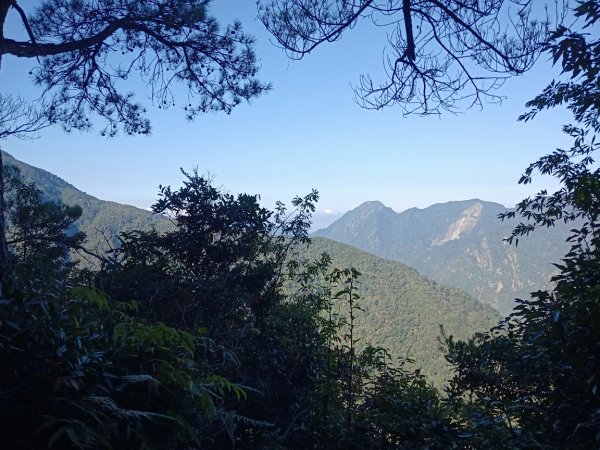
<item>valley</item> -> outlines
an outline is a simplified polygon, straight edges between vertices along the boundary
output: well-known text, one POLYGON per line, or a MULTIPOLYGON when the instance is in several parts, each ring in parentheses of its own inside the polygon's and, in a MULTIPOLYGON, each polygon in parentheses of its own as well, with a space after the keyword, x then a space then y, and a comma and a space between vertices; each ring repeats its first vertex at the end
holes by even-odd
MULTIPOLYGON (((414 360, 413 368, 419 368, 437 387, 442 388, 450 373, 440 341, 442 332, 460 339, 466 339, 476 332, 485 331, 497 323, 501 316, 497 311, 457 288, 437 283, 404 264, 390 259, 385 259, 355 247, 316 236, 303 256, 309 259, 315 258, 323 252, 331 254, 333 267, 344 268, 353 267, 361 272, 359 291, 363 311, 357 316, 357 334, 363 344, 370 344, 388 349, 393 357, 414 360)), ((121 232, 131 230, 169 230, 173 225, 161 216, 135 207, 97 199, 80 191, 69 183, 48 172, 23 163, 4 153, 5 162, 19 168, 27 181, 33 183, 40 188, 48 199, 81 206, 83 210, 82 216, 75 224, 77 230, 87 233, 87 245, 90 250, 100 252, 108 250, 110 245, 117 245, 116 236, 121 232)), ((385 227, 384 219, 367 214, 366 221, 382 220, 379 226, 385 227)), ((94 262, 85 258, 80 263, 93 266, 94 262)))

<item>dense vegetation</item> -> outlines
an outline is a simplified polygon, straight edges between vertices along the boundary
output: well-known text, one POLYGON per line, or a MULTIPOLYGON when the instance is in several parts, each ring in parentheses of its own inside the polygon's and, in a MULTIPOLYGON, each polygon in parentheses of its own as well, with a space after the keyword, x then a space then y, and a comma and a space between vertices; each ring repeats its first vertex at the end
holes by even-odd
POLYGON ((394 358, 400 357, 414 360, 414 367, 420 369, 430 383, 441 389, 451 374, 450 366, 445 359, 440 340, 443 333, 461 339, 465 339, 496 324, 501 317, 495 310, 457 289, 440 285, 423 276, 414 270, 398 262, 383 259, 340 243, 322 238, 312 238, 312 244, 305 253, 315 258, 321 251, 331 255, 333 267, 354 267, 361 273, 358 291, 361 296, 360 305, 363 311, 356 319, 356 328, 362 344, 369 344, 386 348, 394 358))
MULTIPOLYGON (((1 209, 3 246, 0 309, 0 444, 8 449, 79 448, 150 449, 210 448, 431 449, 596 449, 600 447, 600 291, 600 254, 600 172, 592 159, 599 146, 594 136, 600 129, 599 70, 600 43, 591 32, 600 17, 599 1, 578 1, 571 13, 584 24, 584 31, 560 26, 541 44, 570 78, 553 83, 528 104, 527 121, 545 109, 566 104, 576 121, 563 129, 574 140, 570 150, 558 149, 534 162, 520 180, 528 184, 538 172, 558 178, 561 189, 526 199, 504 217, 520 216, 530 221, 514 228, 513 239, 561 221, 571 223, 570 250, 557 266, 556 286, 520 301, 512 314, 492 329, 464 341, 446 338, 447 358, 455 370, 443 397, 418 373, 392 361, 385 349, 360 343, 358 321, 361 313, 360 274, 355 268, 335 268, 326 254, 308 262, 301 257, 317 193, 293 200, 291 213, 280 203, 274 212, 260 207, 256 196, 224 194, 195 173, 187 174, 181 189, 162 188, 153 210, 173 223, 169 230, 133 230, 122 233, 119 244, 96 271, 81 270, 68 258, 71 250, 82 251, 83 235, 72 228, 82 208, 43 200, 42 193, 9 167, 1 171, 1 209)), ((407 35, 412 35, 411 14, 428 18, 446 31, 435 42, 462 42, 462 52, 488 67, 506 57, 488 41, 476 32, 500 14, 495 1, 488 12, 460 3, 455 13, 446 2, 434 1, 429 9, 414 11, 415 2, 405 1, 403 7, 407 35), (474 17, 476 26, 466 28, 460 14, 474 17)), ((148 32, 161 43, 152 50, 162 55, 176 44, 160 34, 169 29, 173 37, 195 35, 199 25, 215 23, 204 16, 206 3, 181 2, 188 16, 162 8, 140 10, 135 2, 114 11, 130 13, 110 27, 111 33, 125 30, 125 44, 139 43, 148 32)), ((336 39, 369 5, 319 9, 319 2, 289 1, 272 4, 318 9, 312 20, 271 8, 264 17, 287 45, 336 39), (341 19, 332 29, 310 28, 341 19), (305 28, 286 29, 292 19, 305 28)), ((73 69, 77 59, 71 45, 38 43, 31 37, 31 44, 4 39, 1 51, 26 56, 57 56, 44 60, 40 81, 53 82, 54 71, 73 69)), ((112 124, 118 120, 130 132, 144 132, 146 123, 128 97, 120 99, 111 89, 88 105, 112 124)), ((217 92, 216 102, 232 98, 233 104, 259 93, 261 86, 254 83, 253 53, 248 49, 234 67, 224 67, 222 75, 241 70, 228 90, 217 92)), ((87 92, 85 83, 77 89, 62 91, 64 126, 77 127, 89 111, 70 108, 87 92)), ((33 29, 60 38, 70 33, 69 23, 40 20, 49 10, 39 12, 33 29)), ((418 70, 417 45, 408 38, 404 66, 418 70)), ((78 0, 73 15, 95 22, 95 15, 78 0)), ((192 53, 186 76, 192 77, 204 54, 192 53)), ((0 1, 0 24, 10 7, 20 8, 16 2, 0 1)), ((234 54, 237 47, 231 38, 214 42, 234 54)), ((99 47, 84 62, 93 64, 97 55, 112 48, 99 47)), ((230 33, 250 46, 235 28, 230 33)), ((45 4, 63 8, 67 3, 55 1, 45 4)), ((68 80, 80 84, 79 71, 68 80)), ((95 66, 85 81, 94 80, 95 66)), ((91 42, 82 38, 78 50, 91 42)))
MULTIPOLYGON (((361 345, 366 343, 386 348, 394 358, 400 357, 412 359, 428 380, 441 389, 451 372, 445 358, 439 342, 442 325, 446 334, 465 339, 476 332, 488 329, 500 319, 499 315, 459 290, 441 286, 425 278, 414 270, 396 262, 388 261, 336 242, 320 238, 314 238, 311 246, 302 252, 302 256, 310 260, 316 259, 323 251, 331 255, 333 267, 354 267, 361 272, 359 290, 362 297, 361 306, 365 312, 358 315, 356 324, 361 345)), ((46 200, 62 201, 67 204, 85 205, 80 216, 70 228, 71 232, 77 231, 86 234, 85 247, 101 253, 110 249, 106 244, 118 245, 117 230, 122 233, 134 230, 150 231, 153 227, 166 232, 173 225, 163 217, 144 210, 99 200, 82 192, 50 173, 23 163, 4 153, 6 163, 18 167, 25 180, 36 185, 46 200)), ((99 267, 100 261, 87 254, 73 253, 74 260, 80 261, 80 267, 99 267)))
MULTIPOLYGON (((268 448, 367 448, 377 434, 380 442, 390 437, 379 428, 380 402, 388 400, 389 391, 414 400, 409 406, 437 433, 450 433, 451 425, 435 390, 418 374, 396 366, 384 350, 360 344, 356 319, 360 313, 357 271, 332 269, 327 257, 300 264, 295 252, 307 242, 308 219, 317 194, 295 199, 291 216, 282 205, 273 213, 260 207, 255 196, 223 194, 196 174, 189 174, 182 189, 163 188, 154 209, 177 225, 167 232, 137 231, 122 233, 121 244, 97 272, 81 271, 68 258, 68 250, 78 248, 85 236, 68 232, 82 210, 42 200, 41 191, 23 181, 18 172, 8 168, 9 240, 13 245, 14 269, 1 304, 0 349, 3 362, 0 442, 13 449, 58 448, 268 448)), ((431 441, 421 424, 412 430, 391 430, 411 448, 431 441)), ((389 420, 413 421, 417 418, 401 414, 391 406, 389 420)))
POLYGON ((382 257, 402 262, 440 283, 461 289, 483 302, 491 304, 503 314, 509 314, 515 305, 514 298, 527 298, 531 292, 551 286, 550 279, 558 270, 551 263, 559 260, 569 249, 566 239, 569 235, 570 227, 560 223, 551 228, 542 229, 520 242, 518 246, 510 245, 504 241, 519 222, 513 220, 500 221, 497 215, 507 210, 502 205, 478 200, 467 200, 438 204, 422 209, 414 208, 398 213, 378 202, 367 202, 354 209, 326 228, 315 232, 314 236, 320 236, 346 243, 382 257))

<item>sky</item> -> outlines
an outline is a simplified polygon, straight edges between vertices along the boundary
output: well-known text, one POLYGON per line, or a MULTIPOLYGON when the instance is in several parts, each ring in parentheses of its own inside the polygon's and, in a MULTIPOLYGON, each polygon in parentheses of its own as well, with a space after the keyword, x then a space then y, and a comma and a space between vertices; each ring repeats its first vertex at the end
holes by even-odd
MULTIPOLYGON (((210 113, 188 122, 178 106, 165 111, 149 108, 153 128, 150 136, 119 136, 110 140, 95 133, 65 133, 58 127, 46 129, 34 140, 10 139, 0 143, 3 149, 24 162, 48 170, 95 197, 147 208, 155 201, 159 185, 179 186, 183 178, 179 168, 212 175, 215 183, 234 193, 243 192, 260 195, 263 205, 270 207, 278 200, 288 202, 296 195, 305 195, 315 188, 321 193, 314 226, 324 226, 364 201, 378 200, 399 212, 412 207, 422 208, 440 202, 478 198, 510 206, 543 187, 553 187, 552 180, 542 180, 532 186, 518 186, 517 182, 523 170, 540 156, 569 143, 560 128, 571 119, 565 111, 545 112, 532 122, 520 123, 515 119, 525 110, 525 102, 535 96, 557 74, 544 55, 533 70, 522 76, 509 79, 498 93, 506 97, 502 104, 488 104, 456 114, 445 113, 440 116, 403 116, 399 109, 390 108, 379 111, 362 110, 353 100, 352 87, 364 73, 380 74, 385 36, 384 32, 367 24, 348 31, 340 41, 320 47, 300 61, 292 61, 269 40, 269 36, 255 17, 255 7, 253 1, 221 0, 214 3, 213 13, 223 24, 239 18, 247 32, 257 39, 256 50, 261 62, 260 79, 272 82, 273 91, 236 108, 231 115, 210 113)), ((31 98, 38 94, 27 74, 35 62, 7 56, 3 58, 0 73, 0 91, 18 93, 31 98)), ((149 104, 144 86, 140 84, 135 94, 140 101, 149 104)), ((9 23, 7 36, 23 33, 15 23, 9 23)))

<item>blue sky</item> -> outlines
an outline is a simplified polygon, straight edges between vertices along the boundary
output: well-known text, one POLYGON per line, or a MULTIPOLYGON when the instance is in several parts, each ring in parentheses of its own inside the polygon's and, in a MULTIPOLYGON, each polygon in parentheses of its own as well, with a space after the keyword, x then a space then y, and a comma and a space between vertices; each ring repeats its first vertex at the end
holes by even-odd
MULTIPOLYGON (((305 194, 315 187, 321 194, 316 223, 322 225, 364 201, 379 200, 397 211, 446 201, 478 198, 511 205, 550 181, 530 187, 517 186, 517 181, 524 168, 542 154, 569 143, 559 130, 570 118, 565 112, 552 111, 527 124, 516 122, 525 105, 556 73, 543 56, 534 70, 521 77, 509 80, 499 92, 508 98, 500 105, 488 104, 483 110, 471 109, 457 115, 403 117, 398 109, 364 111, 354 103, 351 86, 362 73, 380 73, 385 34, 381 30, 364 25, 348 31, 341 41, 321 47, 301 61, 292 61, 268 41, 269 37, 256 20, 253 2, 222 0, 215 3, 214 14, 225 22, 234 17, 241 20, 246 30, 257 38, 257 52, 261 60, 261 78, 274 84, 270 93, 236 109, 231 115, 209 114, 187 123, 182 110, 176 107, 166 111, 151 109, 152 135, 148 137, 119 137, 108 140, 93 133, 65 133, 59 128, 45 130, 37 140, 9 140, 2 143, 3 148, 17 158, 55 173, 84 191, 99 198, 147 207, 155 200, 158 184, 178 186, 182 178, 179 167, 213 175, 215 182, 231 191, 260 194, 265 205, 270 206, 277 200, 289 201, 293 196, 305 194)), ((36 92, 27 75, 34 62, 5 57, 0 72, 0 90, 33 96, 36 92)), ((146 94, 140 84, 138 98, 146 102, 146 94)))

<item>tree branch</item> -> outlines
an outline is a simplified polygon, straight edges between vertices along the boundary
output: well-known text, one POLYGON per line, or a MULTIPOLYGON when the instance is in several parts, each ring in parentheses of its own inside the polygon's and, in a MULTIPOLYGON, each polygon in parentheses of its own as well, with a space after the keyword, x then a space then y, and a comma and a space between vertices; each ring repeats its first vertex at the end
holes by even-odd
POLYGON ((439 8, 471 35, 480 43, 497 55, 505 63, 508 70, 517 73, 521 73, 524 71, 516 68, 506 54, 501 51, 491 42, 487 40, 474 28, 442 3, 437 0, 428 0, 439 8))
POLYGON ((415 45, 412 24, 412 20, 410 6, 410 0, 403 0, 403 13, 405 25, 407 43, 406 54, 407 58, 411 61, 415 61, 416 57, 415 45))
POLYGON ((19 57, 39 57, 50 56, 80 50, 100 44, 113 34, 120 29, 127 29, 134 30, 139 28, 129 20, 117 19, 98 33, 87 38, 74 41, 63 42, 58 44, 48 43, 23 42, 10 39, 4 39, 0 47, 0 55, 5 54, 9 54, 19 57))
POLYGON ((23 24, 28 34, 30 39, 33 44, 36 44, 36 40, 28 20, 26 15, 24 11, 16 1, 17 0, 13 0, 13 2, 11 6, 15 9, 16 9, 20 16, 23 24))

